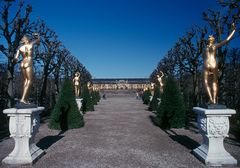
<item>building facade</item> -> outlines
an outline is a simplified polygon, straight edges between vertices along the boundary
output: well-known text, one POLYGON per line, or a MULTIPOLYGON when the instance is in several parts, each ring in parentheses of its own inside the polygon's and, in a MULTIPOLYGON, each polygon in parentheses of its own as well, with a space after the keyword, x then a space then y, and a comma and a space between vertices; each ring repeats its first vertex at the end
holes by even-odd
POLYGON ((127 90, 144 90, 142 89, 150 87, 150 79, 148 78, 127 78, 117 79, 111 78, 113 79, 94 79, 92 80, 93 84, 93 88, 96 88, 100 90, 116 90, 120 89, 127 90))

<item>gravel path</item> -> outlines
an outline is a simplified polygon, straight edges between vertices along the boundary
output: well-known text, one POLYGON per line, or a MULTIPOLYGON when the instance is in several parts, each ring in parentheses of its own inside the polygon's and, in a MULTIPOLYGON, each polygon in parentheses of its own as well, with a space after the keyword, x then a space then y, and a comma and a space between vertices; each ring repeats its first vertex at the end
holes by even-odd
MULTIPOLYGON (((146 110, 147 106, 143 105, 141 101, 137 100, 133 97, 124 97, 113 97, 101 101, 95 108, 95 112, 88 112, 85 116, 85 125, 83 128, 70 130, 58 136, 59 131, 48 129, 46 122, 42 124, 36 137, 36 141, 38 146, 46 151, 45 155, 32 166, 36 168, 111 168, 176 168, 181 167, 197 168, 206 167, 190 152, 198 146, 201 141, 201 136, 193 130, 180 129, 176 129, 166 132, 157 127, 152 124, 150 117, 152 113, 146 110)), ((226 149, 240 162, 240 143, 231 138, 227 138, 225 144, 226 149)), ((14 144, 13 140, 8 138, 0 142, 0 161, 12 150, 14 144)), ((15 166, 0 165, 0 167, 13 167, 15 166)), ((21 166, 24 167, 31 167, 29 166, 21 166)))

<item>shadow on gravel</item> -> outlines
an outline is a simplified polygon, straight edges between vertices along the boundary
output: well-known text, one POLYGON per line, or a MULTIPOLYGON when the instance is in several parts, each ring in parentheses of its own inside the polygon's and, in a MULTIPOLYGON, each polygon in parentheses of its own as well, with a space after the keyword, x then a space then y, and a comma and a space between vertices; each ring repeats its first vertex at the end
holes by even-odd
POLYGON ((224 139, 224 143, 230 144, 231 145, 240 147, 240 142, 236 139, 234 138, 228 137, 224 139))
POLYGON ((190 118, 190 116, 186 122, 185 126, 185 130, 186 129, 194 133, 198 134, 199 132, 198 126, 197 123, 196 118, 190 118))
POLYGON ((159 127, 157 124, 156 119, 156 117, 152 115, 149 115, 149 118, 153 125, 159 127))
MULTIPOLYGON (((188 149, 192 150, 198 147, 199 145, 200 147, 200 144, 194 140, 185 135, 179 135, 175 132, 172 130, 165 129, 159 128, 161 129, 174 141, 175 141, 184 146, 188 149)), ((155 120, 156 120, 156 117, 155 117, 151 115, 149 117, 150 119, 153 124, 154 125, 158 127, 158 126, 155 120)))
POLYGON ((48 136, 41 139, 36 145, 43 150, 47 149, 52 145, 64 137, 65 136, 63 136, 59 134, 58 135, 52 136, 48 136))
POLYGON ((2 131, 1 129, 0 134, 0 142, 1 142, 6 139, 9 138, 9 134, 10 135, 8 130, 5 131, 5 130, 2 131))
POLYGON ((1 122, 0 127, 0 142, 1 142, 7 138, 9 138, 10 133, 9 132, 9 121, 7 117, 6 116, 2 116, 3 114, 4 113, 0 113, 0 124, 1 122))
POLYGON ((200 144, 194 140, 185 135, 178 135, 177 133, 172 130, 162 130, 164 131, 168 134, 171 139, 186 147, 188 149, 192 150, 198 147, 199 145, 200 147, 200 144))

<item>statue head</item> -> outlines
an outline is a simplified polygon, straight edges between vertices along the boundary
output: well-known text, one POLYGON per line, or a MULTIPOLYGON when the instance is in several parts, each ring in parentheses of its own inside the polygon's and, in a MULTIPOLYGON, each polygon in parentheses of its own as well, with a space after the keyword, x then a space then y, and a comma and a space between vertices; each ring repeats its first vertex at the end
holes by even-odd
POLYGON ((210 35, 208 39, 209 43, 212 44, 214 43, 215 39, 213 35, 210 35))
POLYGON ((160 76, 164 76, 164 73, 161 71, 158 72, 162 75, 160 76))
POLYGON ((76 77, 80 77, 80 73, 78 72, 76 72, 75 75, 76 77))
POLYGON ((20 43, 22 44, 26 44, 30 42, 30 40, 29 36, 25 35, 24 35, 21 40, 20 43))
POLYGON ((155 87, 155 83, 151 82, 151 88, 154 88, 155 87))
POLYGON ((89 80, 87 83, 88 88, 89 87, 91 86, 91 82, 89 80))
POLYGON ((160 70, 158 75, 157 73, 157 77, 158 79, 163 77, 164 75, 165 74, 161 71, 160 70))

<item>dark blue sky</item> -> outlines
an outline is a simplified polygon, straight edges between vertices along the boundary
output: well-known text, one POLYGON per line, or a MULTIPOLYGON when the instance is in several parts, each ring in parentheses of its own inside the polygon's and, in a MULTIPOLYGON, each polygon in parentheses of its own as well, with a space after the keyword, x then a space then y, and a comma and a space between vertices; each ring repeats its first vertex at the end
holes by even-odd
POLYGON ((148 77, 159 61, 175 43, 179 37, 181 37, 194 24, 200 25, 204 23, 202 20, 202 12, 209 8, 214 9, 219 7, 215 0, 123 0, 33 0, 28 0, 33 7, 33 11, 32 18, 39 16, 59 35, 59 38, 63 43, 71 52, 75 56, 86 66, 94 78, 148 77))

